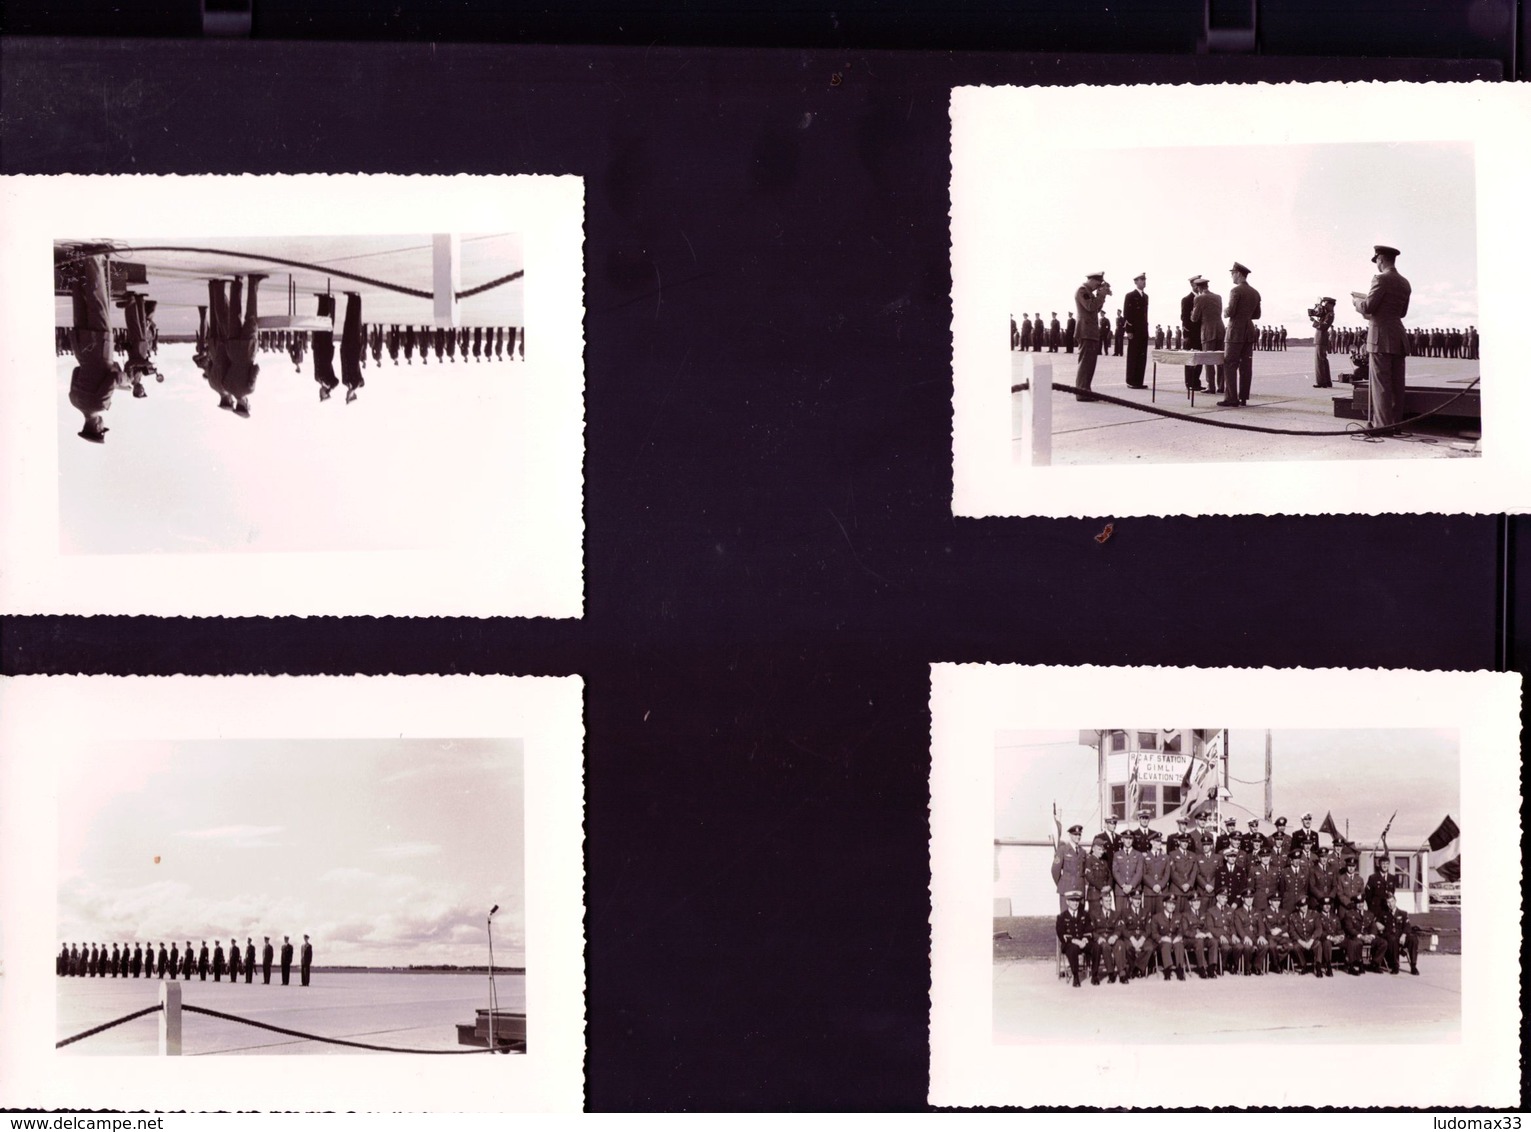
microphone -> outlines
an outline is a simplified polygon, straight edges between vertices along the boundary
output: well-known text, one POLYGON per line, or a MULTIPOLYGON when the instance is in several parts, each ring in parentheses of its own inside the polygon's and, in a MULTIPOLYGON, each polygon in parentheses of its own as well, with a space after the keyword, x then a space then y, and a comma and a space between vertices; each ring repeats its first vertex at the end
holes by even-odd
POLYGON ((496 914, 499 909, 499 905, 495 904, 490 910, 489 915, 491 916, 496 914))

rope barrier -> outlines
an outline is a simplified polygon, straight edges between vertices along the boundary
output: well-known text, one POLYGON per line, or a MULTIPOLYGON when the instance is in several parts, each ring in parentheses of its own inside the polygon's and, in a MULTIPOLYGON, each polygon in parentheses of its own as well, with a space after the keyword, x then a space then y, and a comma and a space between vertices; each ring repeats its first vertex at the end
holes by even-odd
POLYGON ((59 1049, 129 1021, 151 1014, 160 1012, 163 1008, 162 1004, 158 1004, 132 1013, 80 1033, 56 1043, 55 1049, 59 1049))
MULTIPOLYGON (((127 246, 104 248, 98 246, 55 261, 55 266, 101 254, 117 256, 147 252, 173 252, 230 256, 315 271, 410 296, 428 300, 434 299, 434 293, 412 288, 322 265, 258 253, 211 248, 161 245, 138 247, 127 246)), ((454 297, 460 301, 524 277, 524 271, 515 271, 473 288, 456 292, 454 297)))
POLYGON ((268 1024, 206 1008, 183 1004, 182 1010, 299 1038, 354 1048, 385 1052, 452 1055, 496 1052, 494 1048, 459 1050, 433 1050, 384 1046, 322 1036, 268 1024))
MULTIPOLYGON (((1368 438, 1374 435, 1395 433, 1401 428, 1437 415, 1475 388, 1482 378, 1475 378, 1467 387, 1434 409, 1402 421, 1395 425, 1354 426, 1341 430, 1312 430, 1290 429, 1239 423, 1207 416, 1194 416, 1090 390, 1086 398, 1115 404, 1160 416, 1220 428, 1269 434, 1320 437, 1339 436, 1368 438)), ((1052 386, 1054 392, 1074 395, 1080 392, 1075 386, 1056 384, 1052 386)), ((1030 384, 1025 382, 1012 385, 1011 393, 1029 390, 1030 384)))

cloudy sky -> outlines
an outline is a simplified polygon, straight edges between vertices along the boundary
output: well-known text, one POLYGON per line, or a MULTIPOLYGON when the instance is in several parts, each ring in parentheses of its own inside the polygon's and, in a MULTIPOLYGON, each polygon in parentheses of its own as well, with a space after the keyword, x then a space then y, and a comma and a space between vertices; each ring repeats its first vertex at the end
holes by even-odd
POLYGON ((59 936, 71 940, 247 938, 312 935, 318 963, 385 965, 420 963, 484 964, 487 958, 486 915, 495 903, 495 962, 519 966, 524 960, 523 767, 519 740, 442 740, 133 742, 82 750, 60 769, 59 936))
POLYGON ((1114 291, 1106 309, 1113 319, 1136 274, 1146 271, 1150 323, 1178 321, 1179 303, 1193 274, 1203 274, 1226 300, 1235 259, 1251 268, 1250 282, 1262 294, 1263 322, 1286 325, 1293 336, 1312 333, 1304 310, 1323 294, 1337 298, 1337 323, 1360 323, 1348 301, 1350 291, 1366 291, 1374 269, 1369 261, 1374 243, 1391 245, 1403 252, 1397 265, 1414 287, 1407 326, 1478 324, 1474 154, 1470 143, 1376 143, 1243 147, 1071 150, 1025 187, 1012 252, 1015 274, 1013 309, 1067 319, 1074 292, 1090 270, 1103 270, 1114 291))
MULTIPOLYGON (((1448 812, 1460 821, 1458 737, 1452 730, 1273 730, 1272 735, 1273 816, 1287 816, 1294 831, 1302 811, 1313 812, 1315 829, 1329 810, 1342 832, 1349 818, 1351 838, 1362 843, 1375 841, 1392 813, 1398 811, 1388 838, 1391 845, 1417 844, 1430 834, 1448 812)), ((1078 732, 1000 732, 996 737, 996 837, 1045 838, 1052 835, 1051 805, 1056 800, 1066 825, 1079 821, 1089 836, 1101 828, 1094 749, 1078 745, 1078 732)), ((1230 783, 1233 801, 1264 817, 1264 730, 1233 729, 1230 736, 1230 783)))

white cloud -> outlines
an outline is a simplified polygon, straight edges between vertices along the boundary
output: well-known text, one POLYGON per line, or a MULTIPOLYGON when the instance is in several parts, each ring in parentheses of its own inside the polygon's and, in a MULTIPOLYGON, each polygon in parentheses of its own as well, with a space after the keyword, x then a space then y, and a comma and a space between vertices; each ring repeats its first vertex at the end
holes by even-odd
POLYGON ((274 836, 284 831, 284 826, 229 825, 198 830, 179 830, 177 836, 200 840, 218 842, 230 848, 268 848, 279 844, 274 836))
POLYGON ((439 854, 443 848, 439 844, 424 842, 403 842, 391 845, 379 847, 376 851, 379 856, 389 859, 404 859, 424 857, 439 854))

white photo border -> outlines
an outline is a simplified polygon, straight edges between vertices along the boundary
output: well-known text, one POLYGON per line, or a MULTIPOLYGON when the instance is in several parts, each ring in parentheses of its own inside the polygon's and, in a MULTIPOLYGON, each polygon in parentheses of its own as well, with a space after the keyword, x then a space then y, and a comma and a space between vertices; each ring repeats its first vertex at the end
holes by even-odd
POLYGON ((243 176, 32 176, 0 178, 0 611, 11 614, 209 616, 539 616, 575 619, 583 614, 584 302, 583 180, 574 176, 247 175, 243 176), (486 507, 478 542, 431 550, 290 553, 66 554, 60 551, 59 467, 57 361, 46 328, 53 326, 52 253, 54 239, 147 235, 166 237, 416 234, 435 230, 461 233, 511 231, 522 234, 526 276, 524 320, 534 342, 517 371, 530 416, 506 425, 518 459, 537 469, 536 490, 517 500, 514 530, 498 518, 504 508, 486 507), (348 578, 345 586, 315 585, 316 578, 348 578), (103 585, 108 577, 131 578, 131 584, 103 585))
MULTIPOLYGON (((1514 513, 1531 510, 1531 443, 1527 443, 1531 390, 1520 377, 1521 277, 1531 246, 1531 217, 1522 203, 1531 193, 1531 149, 1523 143, 1531 123, 1531 92, 1514 83, 1355 83, 1102 87, 958 87, 952 93, 953 514, 966 517, 1023 516, 1053 517, 1242 514, 1514 513), (1059 176, 1069 151, 1153 147, 1168 137, 1185 146, 1237 146, 1339 142, 1470 142, 1476 158, 1478 296, 1482 331, 1482 455, 1476 458, 1371 460, 1346 463, 1344 476, 1334 476, 1331 461, 1242 462, 1228 475, 1187 475, 1185 464, 1032 467, 1012 461, 1009 327, 1011 280, 1008 256, 1017 243, 1014 218, 1027 213, 1027 184, 1037 176, 1059 176), (1133 141, 1117 132, 1078 127, 1078 122, 1115 122, 1130 107, 1133 141)), ((1188 190, 1208 193, 1209 222, 1217 216, 1216 177, 1186 184, 1188 190)), ((1357 247, 1364 251, 1373 234, 1357 232, 1357 247)))
POLYGON ((348 677, 59 677, 11 677, 0 684, 0 949, 7 973, 0 981, 0 1105, 13 1108, 76 1109, 407 1111, 438 1112, 582 1111, 584 1100, 583 682, 577 677, 426 676, 348 677), (72 1057, 55 1052, 56 989, 50 966, 57 909, 57 779, 50 749, 83 742, 260 738, 353 739, 364 738, 520 738, 524 744, 525 795, 527 1055, 508 1057, 373 1056, 164 1058, 135 1056, 72 1057))
POLYGON ((1186 1107, 1326 1106, 1383 1107, 1516 1106, 1520 1097, 1520 868, 1520 735, 1521 677, 1515 673, 1351 670, 1050 667, 938 664, 932 666, 931 874, 932 930, 930 1103, 937 1106, 1186 1107), (995 733, 1002 730, 1094 728, 1114 719, 1177 727, 1192 719, 1229 727, 1340 728, 1452 727, 1460 733, 1461 827, 1471 831, 1473 857, 1486 863, 1463 880, 1462 930, 1473 960, 1463 964, 1460 1042, 1407 1046, 1407 1074, 1365 1072, 1377 1046, 998 1044, 993 1041, 992 895, 995 733))

